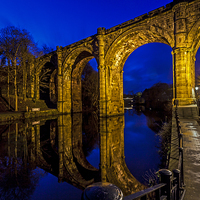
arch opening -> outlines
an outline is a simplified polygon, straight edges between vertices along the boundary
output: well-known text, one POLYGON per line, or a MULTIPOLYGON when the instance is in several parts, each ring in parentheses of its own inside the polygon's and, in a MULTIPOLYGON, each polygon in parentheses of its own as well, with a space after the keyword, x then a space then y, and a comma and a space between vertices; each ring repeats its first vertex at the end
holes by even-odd
MULTIPOLYGON (((163 85, 163 91, 169 95, 169 100, 171 103, 172 97, 172 79, 173 75, 172 58, 171 51, 172 51, 171 47, 165 44, 159 43, 149 43, 139 47, 134 51, 133 51, 126 61, 124 65, 123 83, 124 97, 132 95, 142 93, 146 90, 159 83, 160 87, 162 82, 163 85), (171 87, 171 94, 164 90, 164 83, 171 87)), ((159 95, 159 102, 165 100, 166 96, 161 94, 156 94, 157 97, 159 95)), ((137 103, 145 102, 139 99, 138 98, 137 103)), ((152 96, 151 98, 156 98, 152 96)), ((150 99, 150 93, 149 96, 150 99)))
POLYGON ((161 112, 169 115, 171 116, 173 71, 172 62, 172 48, 166 44, 154 42, 143 45, 134 50, 127 59, 123 67, 123 88, 125 112, 130 108, 134 107, 133 113, 139 116, 131 117, 132 121, 134 118, 134 123, 130 123, 128 113, 125 114, 125 139, 126 143, 125 148, 125 161, 127 166, 130 171, 141 183, 146 184, 145 180, 143 178, 148 170, 153 171, 158 170, 158 166, 162 163, 160 155, 157 153, 158 149, 154 145, 156 144, 155 139, 155 131, 150 129, 148 122, 148 115, 155 115, 154 109, 157 113, 161 112), (131 158, 135 157, 136 162, 141 164, 139 167, 133 163, 131 158), (154 162, 148 162, 144 164, 145 157, 150 160, 154 160, 154 162), (136 150, 142 153, 138 154, 132 153, 136 150), (133 99, 133 103, 130 99, 126 100, 126 97, 133 99), (138 140, 142 145, 137 146, 138 140), (152 142, 148 143, 144 142, 152 140, 152 142), (133 149, 133 145, 134 141, 136 144, 133 149))
POLYGON ((57 89, 56 84, 57 80, 56 75, 57 70, 55 70, 55 67, 53 63, 49 62, 47 62, 41 69, 39 76, 39 83, 40 99, 45 101, 46 105, 50 108, 57 108, 57 89))
POLYGON ((78 112, 92 110, 98 107, 98 72, 95 70, 97 65, 96 61, 93 55, 92 56, 89 52, 83 51, 76 58, 73 65, 72 66, 72 77, 71 84, 72 90, 71 88, 72 100, 72 112, 78 112))
MULTIPOLYGON (((115 115, 124 113, 123 87, 123 73, 124 65, 126 61, 131 54, 133 52, 137 49, 139 49, 143 46, 145 46, 150 43, 161 43, 169 45, 170 47, 174 44, 173 40, 169 34, 164 30, 159 30, 157 26, 152 26, 147 29, 147 27, 140 27, 131 29, 119 36, 113 43, 107 52, 105 58, 106 56, 105 62, 105 66, 108 66, 107 79, 108 79, 106 87, 107 88, 106 93, 106 97, 110 107, 106 110, 108 115, 115 115)), ((139 59, 144 60, 142 57, 139 59)))
POLYGON ((82 140, 83 146, 82 144, 84 154, 87 160, 91 165, 97 169, 99 169, 100 159, 100 155, 99 138, 98 121, 98 117, 97 113, 93 112, 88 112, 90 113, 85 113, 83 114, 82 127, 82 140))
POLYGON ((86 64, 82 72, 81 78, 82 90, 82 110, 85 111, 96 111, 98 108, 99 91, 98 88, 98 65, 95 58, 93 58, 86 64))

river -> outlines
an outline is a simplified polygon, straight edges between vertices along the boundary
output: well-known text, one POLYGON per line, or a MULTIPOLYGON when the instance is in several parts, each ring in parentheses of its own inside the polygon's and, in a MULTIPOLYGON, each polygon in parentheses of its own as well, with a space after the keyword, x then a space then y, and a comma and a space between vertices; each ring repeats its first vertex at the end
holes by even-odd
POLYGON ((97 114, 88 113, 85 115, 79 114, 59 116, 49 120, 43 118, 37 119, 20 121, 16 123, 0 125, 1 136, 0 141, 0 199, 29 199, 33 200, 54 199, 61 200, 65 199, 70 200, 80 200, 82 192, 86 186, 96 182, 104 180, 111 182, 121 188, 125 195, 141 190, 146 182, 145 177, 159 169, 161 162, 158 152, 159 148, 159 137, 157 134, 163 121, 156 113, 152 115, 153 111, 143 112, 140 109, 136 110, 132 109, 125 112, 124 116, 117 116, 105 119, 98 119, 97 114))

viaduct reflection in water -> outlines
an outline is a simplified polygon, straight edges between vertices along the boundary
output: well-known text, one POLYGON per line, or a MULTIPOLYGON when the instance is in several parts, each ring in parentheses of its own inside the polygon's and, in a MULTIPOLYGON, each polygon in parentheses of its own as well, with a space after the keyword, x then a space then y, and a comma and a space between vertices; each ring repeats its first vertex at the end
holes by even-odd
MULTIPOLYGON (((7 198, 11 195, 21 195, 30 196, 34 192, 41 173, 37 173, 36 166, 57 177, 59 182, 66 182, 82 190, 87 186, 95 182, 102 181, 110 182, 120 187, 125 195, 136 192, 144 188, 142 184, 136 180, 127 168, 124 158, 124 116, 119 116, 108 118, 104 118, 98 119, 96 115, 87 116, 87 118, 82 118, 82 113, 72 115, 61 115, 56 119, 49 121, 37 123, 27 122, 1 126, 0 155, 1 162, 0 165, 0 171, 1 181, 0 179, 1 194, 7 198), (100 145, 100 158, 99 169, 91 165, 85 157, 92 149, 95 143, 98 143, 98 138, 100 145)), ((24 199, 24 197, 19 198, 24 199)))

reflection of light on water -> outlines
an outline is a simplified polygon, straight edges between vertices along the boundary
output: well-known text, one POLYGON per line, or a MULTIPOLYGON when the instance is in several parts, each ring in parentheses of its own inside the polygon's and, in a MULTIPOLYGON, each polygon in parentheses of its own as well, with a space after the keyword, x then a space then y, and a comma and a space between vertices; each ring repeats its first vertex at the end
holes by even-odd
MULTIPOLYGON (((70 197, 69 199, 82 199, 81 198, 82 191, 78 189, 70 184, 66 182, 63 182, 59 183, 57 177, 49 173, 44 172, 46 175, 40 178, 38 185, 35 190, 33 194, 30 199, 30 200, 34 200, 53 199, 68 199, 68 198, 65 197, 70 197)), ((41 168, 40 170, 41 174, 43 170, 41 168)))
POLYGON ((129 110, 133 109, 132 105, 131 107, 124 107, 125 110, 129 110))
POLYGON ((89 156, 87 156, 87 159, 90 164, 98 169, 99 169, 100 157, 100 151, 98 146, 97 148, 93 149, 89 156))
POLYGON ((33 170, 33 174, 36 176, 39 176, 37 177, 41 179, 42 178, 43 178, 48 175, 48 173, 42 169, 38 167, 37 166, 35 170, 33 170))
POLYGON ((141 114, 140 116, 136 115, 130 116, 126 112, 125 117, 124 143, 125 159, 128 168, 133 175, 138 180, 142 183, 144 183, 144 179, 141 177, 145 175, 146 171, 152 170, 153 171, 157 171, 160 163, 160 159, 157 146, 159 145, 159 138, 155 136, 157 135, 147 126, 147 120, 145 116, 146 115, 141 114))

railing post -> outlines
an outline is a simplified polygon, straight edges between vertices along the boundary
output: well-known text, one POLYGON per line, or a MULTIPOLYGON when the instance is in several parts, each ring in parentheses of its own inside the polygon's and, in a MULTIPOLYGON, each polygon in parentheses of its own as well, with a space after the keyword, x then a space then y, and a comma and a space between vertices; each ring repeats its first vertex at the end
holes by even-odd
POLYGON ((174 105, 175 105, 177 109, 178 106, 178 102, 179 104, 178 100, 175 99, 174 101, 174 105))
MULTIPOLYGON (((180 182, 181 183, 181 187, 184 185, 184 169, 183 169, 183 148, 179 148, 179 155, 181 155, 181 166, 180 166, 180 171, 181 171, 180 181, 182 181, 180 182)), ((180 157, 180 156, 179 157, 180 157)))
POLYGON ((165 169, 161 169, 160 171, 159 169, 160 177, 160 182, 162 183, 166 183, 166 186, 162 188, 164 189, 161 190, 161 195, 165 195, 167 196, 167 200, 170 200, 171 198, 171 182, 172 172, 169 170, 165 169))
POLYGON ((175 182, 177 185, 176 198, 176 200, 179 200, 180 194, 180 170, 178 169, 174 169, 173 172, 175 178, 176 178, 175 182))
POLYGON ((182 148, 183 148, 183 134, 181 132, 179 135, 179 147, 182 148))

